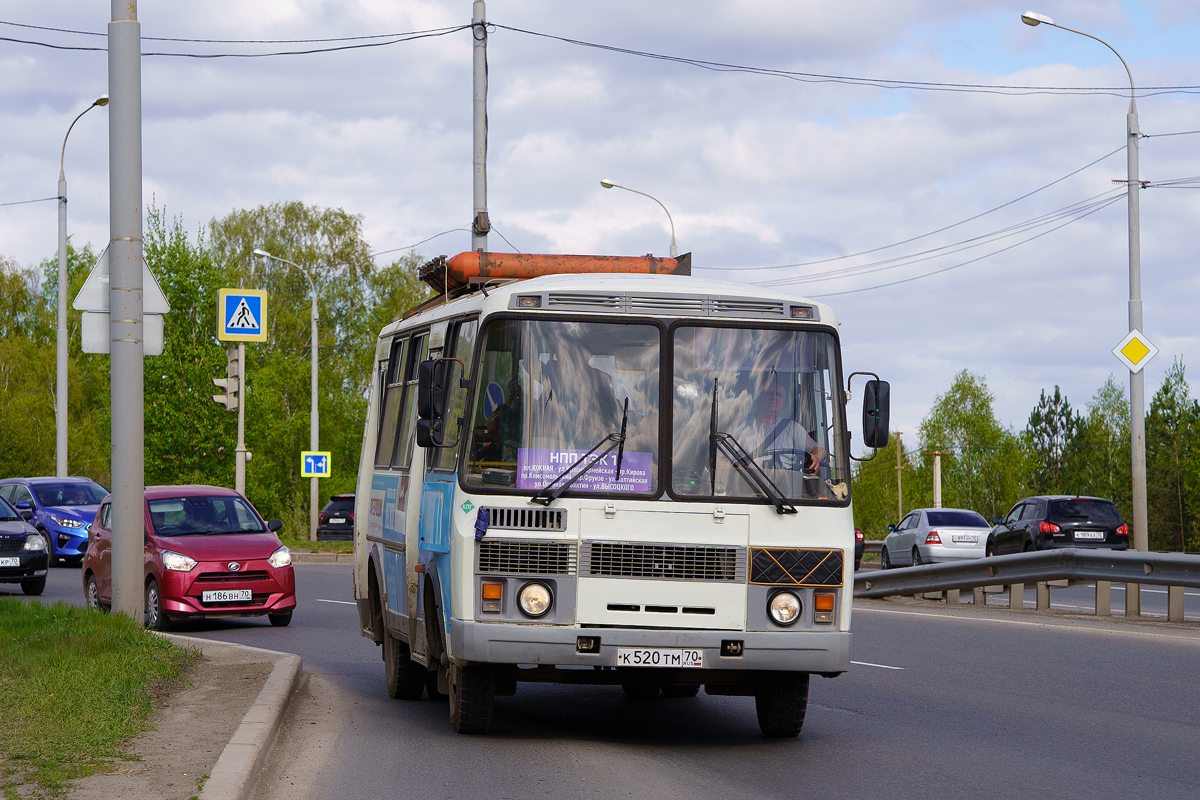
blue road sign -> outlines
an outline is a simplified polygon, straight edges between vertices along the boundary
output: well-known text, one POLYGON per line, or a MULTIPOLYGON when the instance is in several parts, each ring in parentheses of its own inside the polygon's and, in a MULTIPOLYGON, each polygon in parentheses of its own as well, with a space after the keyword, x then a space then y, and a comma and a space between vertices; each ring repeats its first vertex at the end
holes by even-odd
POLYGON ((331 473, 331 453, 327 451, 301 451, 301 465, 302 477, 329 478, 331 473))
POLYGON ((257 342, 266 341, 267 292, 260 290, 221 288, 218 294, 218 339, 224 341, 257 342))

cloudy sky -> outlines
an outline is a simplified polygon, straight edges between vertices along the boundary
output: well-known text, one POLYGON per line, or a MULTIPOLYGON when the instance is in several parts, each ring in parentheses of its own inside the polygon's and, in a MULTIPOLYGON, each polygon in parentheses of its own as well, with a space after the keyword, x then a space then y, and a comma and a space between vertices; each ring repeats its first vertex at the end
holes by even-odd
MULTIPOLYGON (((1002 422, 1022 428, 1041 390, 1059 384, 1078 407, 1113 373, 1124 383, 1128 374, 1109 351, 1127 331, 1127 208, 1113 179, 1125 178, 1125 112, 1127 77, 1113 53, 1092 39, 1018 20, 1030 0, 949 3, 932 0, 657 0, 492 0, 487 7, 490 31, 489 204, 495 228, 521 251, 666 255, 669 233, 662 209, 644 197, 599 187, 602 176, 657 196, 674 216, 680 252, 692 251, 695 274, 780 288, 831 303, 840 314, 847 370, 874 370, 893 382, 894 420, 913 432, 933 400, 963 367, 987 376, 1002 422), (719 70, 564 42, 531 32, 650 53, 785 72, 872 79, 869 83, 719 70), (961 86, 1094 88, 1102 91, 961 90, 961 86)), ((471 38, 462 30, 445 35, 316 54, 247 58, 146 57, 143 61, 144 194, 194 229, 235 209, 292 199, 360 214, 372 248, 388 252, 468 224, 471 216, 471 38)), ((1150 396, 1173 358, 1182 357, 1198 377, 1197 190, 1153 185, 1200 174, 1200 131, 1200 10, 1188 0, 1048 0, 1035 10, 1106 39, 1126 57, 1138 86, 1194 88, 1147 91, 1138 103, 1142 132, 1142 244, 1146 333, 1163 351, 1146 371, 1150 396)), ((55 195, 59 147, 70 120, 107 88, 103 36, 110 4, 101 0, 0 1, 0 204, 55 195), (97 51, 53 49, 12 40, 101 49, 97 51)), ((150 41, 149 37, 220 40, 287 40, 374 36, 459 26, 470 21, 469 0, 141 0, 144 53, 250 54, 338 45, 150 41)), ((73 130, 66 156, 72 237, 102 247, 107 241, 107 111, 95 108, 73 130)), ((0 254, 29 265, 54 254, 58 229, 54 202, 0 206, 0 254)), ((468 234, 454 231, 417 247, 427 257, 468 249, 468 234)), ((493 234, 491 249, 510 247, 493 234)))

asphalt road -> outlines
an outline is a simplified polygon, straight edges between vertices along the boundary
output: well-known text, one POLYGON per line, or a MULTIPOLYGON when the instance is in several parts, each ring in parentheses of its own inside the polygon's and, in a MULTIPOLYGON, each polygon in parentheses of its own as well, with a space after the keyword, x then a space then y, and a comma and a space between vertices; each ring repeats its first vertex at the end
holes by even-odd
MULTIPOLYGON (((489 737, 461 737, 450 729, 445 702, 389 700, 378 648, 358 634, 348 565, 302 565, 297 567, 300 604, 290 628, 276 630, 264 619, 186 623, 181 632, 300 653, 307 667, 336 690, 326 712, 336 719, 329 748, 304 782, 281 796, 332 798, 381 796, 522 798, 561 797, 749 798, 840 797, 912 798, 1033 796, 1195 798, 1200 792, 1200 639, 1165 626, 1135 626, 1118 621, 1096 628, 1029 615, 995 614, 996 620, 945 615, 932 607, 876 602, 855 605, 853 670, 834 680, 813 678, 806 728, 797 740, 769 741, 760 738, 750 698, 626 700, 619 689, 522 685, 516 697, 498 699, 494 731, 489 737)), ((78 570, 56 568, 44 598, 82 602, 78 570)))

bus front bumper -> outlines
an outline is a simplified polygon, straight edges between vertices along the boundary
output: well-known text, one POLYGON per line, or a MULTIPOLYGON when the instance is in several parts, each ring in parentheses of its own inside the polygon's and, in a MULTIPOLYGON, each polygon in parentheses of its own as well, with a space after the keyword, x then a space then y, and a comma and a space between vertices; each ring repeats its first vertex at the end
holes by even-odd
POLYGON ((617 648, 689 648, 703 651, 704 669, 788 671, 822 673, 841 673, 849 670, 851 633, 842 631, 809 631, 775 632, 602 628, 585 628, 528 624, 498 624, 450 619, 450 655, 455 659, 467 662, 499 664, 530 664, 564 666, 617 666, 617 648), (599 653, 581 653, 577 651, 579 637, 600 638, 599 653), (722 656, 722 643, 736 640, 742 643, 742 656, 722 656))

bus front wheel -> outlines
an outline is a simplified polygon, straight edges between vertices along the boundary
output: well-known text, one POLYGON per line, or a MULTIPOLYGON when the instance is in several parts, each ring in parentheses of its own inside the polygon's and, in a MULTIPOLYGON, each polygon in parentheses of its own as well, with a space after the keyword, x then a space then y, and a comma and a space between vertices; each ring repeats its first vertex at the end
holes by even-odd
POLYGON ((449 699, 451 722, 454 729, 460 734, 479 734, 486 733, 490 727, 493 715, 495 691, 495 674, 493 668, 487 665, 477 665, 459 666, 454 663, 450 664, 449 699))
POLYGON ((760 728, 764 736, 771 738, 796 737, 802 728, 807 710, 809 679, 809 673, 769 672, 759 676, 755 696, 755 702, 760 728))

